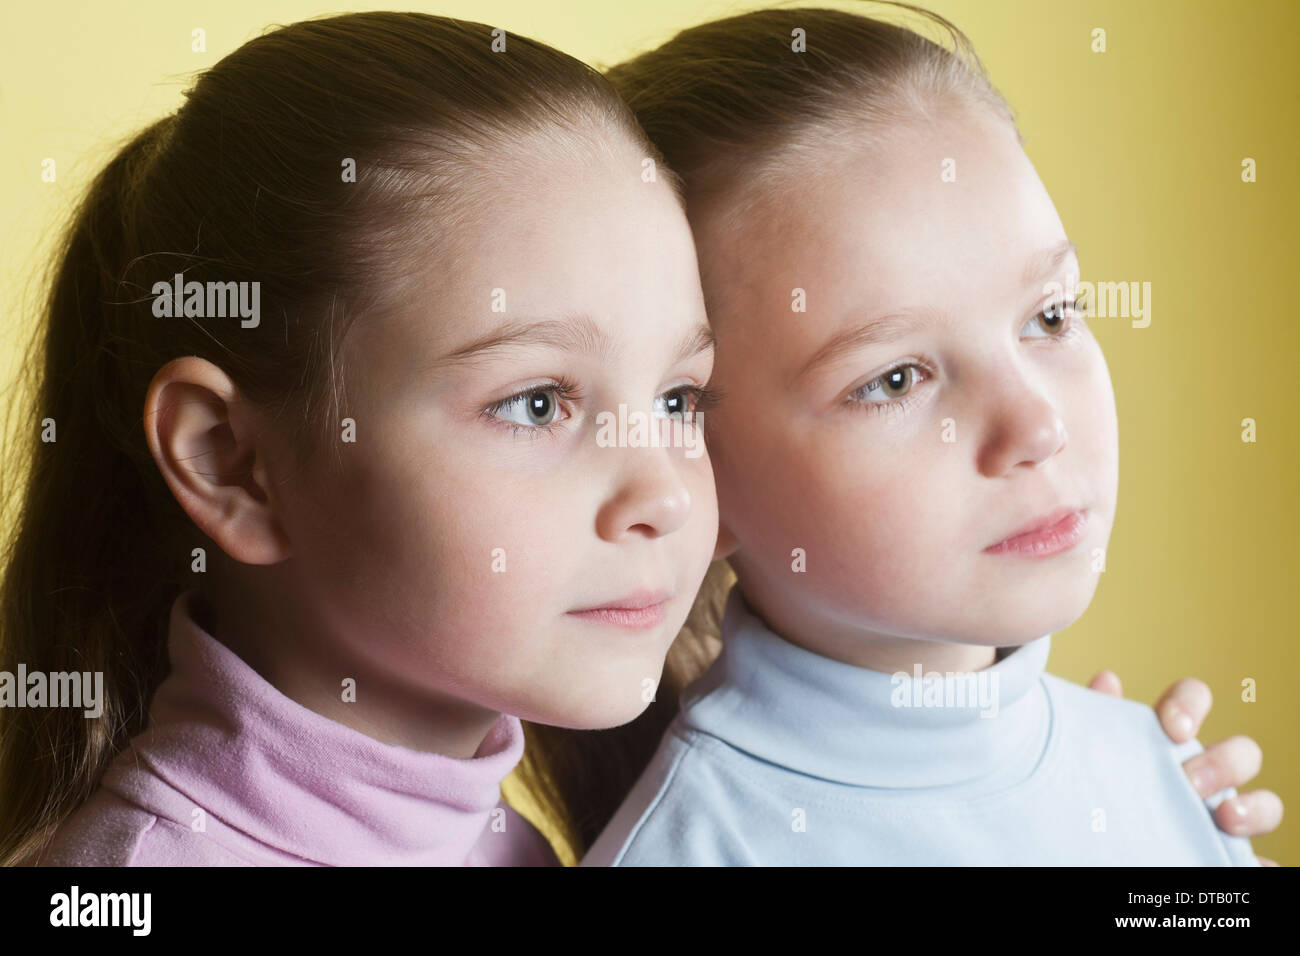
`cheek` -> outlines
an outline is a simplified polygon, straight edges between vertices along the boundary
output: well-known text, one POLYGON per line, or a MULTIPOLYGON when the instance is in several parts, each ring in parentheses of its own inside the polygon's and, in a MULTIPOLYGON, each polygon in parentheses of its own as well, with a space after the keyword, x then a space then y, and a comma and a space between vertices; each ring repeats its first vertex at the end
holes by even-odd
POLYGON ((963 523, 962 506, 955 448, 911 433, 893 442, 879 435, 869 454, 847 455, 827 471, 834 483, 813 490, 809 505, 820 517, 820 546, 826 553, 828 578, 834 593, 854 593, 882 610, 918 599, 947 577, 963 523))
POLYGON ((1077 446, 1081 464, 1091 485, 1089 489, 1096 499, 1099 507, 1105 507, 1108 514, 1113 513, 1118 481, 1118 423, 1113 388, 1106 363, 1099 347, 1094 340, 1084 354, 1073 395, 1071 419, 1066 427, 1077 446))
POLYGON ((734 415, 730 403, 714 411, 707 427, 708 456, 711 466, 720 521, 738 532, 748 525, 747 514, 752 507, 750 502, 765 495, 763 486, 767 472, 762 463, 767 457, 765 449, 759 445, 769 437, 750 427, 751 423, 744 415, 734 415))
POLYGON ((766 497, 747 502, 753 517, 749 558, 767 566, 771 575, 794 574, 790 583, 841 604, 870 604, 884 612, 916 598, 942 580, 953 557, 952 541, 961 523, 953 447, 912 434, 891 436, 883 429, 841 422, 825 428, 811 429, 805 441, 771 458, 771 467, 763 480, 766 497), (804 549, 806 570, 794 575, 795 548, 804 549))
POLYGON ((701 443, 701 452, 696 458, 684 458, 679 466, 679 474, 687 489, 690 499, 690 511, 680 535, 683 540, 679 548, 680 558, 697 557, 706 569, 711 562, 713 549, 717 539, 719 515, 718 491, 713 462, 710 453, 701 443))
POLYGON ((429 454, 412 454, 408 443, 391 444, 376 436, 344 480, 320 491, 320 504, 305 503, 295 549, 304 559, 303 573, 339 623, 371 633, 379 627, 410 660, 436 658, 442 671, 453 679, 462 668, 480 670, 503 666, 526 637, 552 612, 561 613, 567 569, 574 518, 565 490, 541 477, 479 462, 465 452, 447 456, 431 446, 429 454))
POLYGON ((582 509, 580 495, 560 480, 465 462, 443 481, 425 484, 407 523, 393 532, 419 538, 401 555, 393 572, 404 579, 411 604, 422 608, 437 625, 427 631, 427 638, 456 644, 472 656, 474 668, 485 673, 519 666, 519 653, 570 606, 575 567, 581 555, 580 532, 591 526, 591 517, 582 509))

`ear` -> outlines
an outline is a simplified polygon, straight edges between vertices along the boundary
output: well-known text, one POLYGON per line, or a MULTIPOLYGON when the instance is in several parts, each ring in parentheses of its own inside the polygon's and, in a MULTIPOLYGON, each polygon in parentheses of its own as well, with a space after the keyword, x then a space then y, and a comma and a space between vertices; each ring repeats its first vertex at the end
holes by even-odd
POLYGON ((196 525, 230 557, 244 564, 261 565, 279 563, 291 554, 290 544, 278 520, 270 494, 265 441, 254 409, 246 403, 227 374, 209 361, 191 356, 171 360, 156 373, 146 394, 143 424, 151 453, 171 493, 196 525))
POLYGON ((717 540, 713 557, 713 561, 728 557, 738 549, 738 541, 722 521, 720 519, 719 524, 717 540))

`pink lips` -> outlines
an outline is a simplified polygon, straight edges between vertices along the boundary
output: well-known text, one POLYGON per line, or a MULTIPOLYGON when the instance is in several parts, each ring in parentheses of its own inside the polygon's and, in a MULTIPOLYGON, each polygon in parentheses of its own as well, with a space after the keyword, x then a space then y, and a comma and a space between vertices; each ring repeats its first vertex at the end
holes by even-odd
POLYGON ((640 590, 620 599, 595 607, 569 611, 570 615, 586 620, 637 629, 651 628, 662 623, 666 615, 666 606, 672 595, 662 590, 640 590))
POLYGON ((1058 509, 1036 520, 1011 536, 985 549, 985 553, 996 554, 1013 554, 1034 558, 1051 556, 1072 549, 1082 538, 1087 526, 1087 510, 1067 507, 1058 509))

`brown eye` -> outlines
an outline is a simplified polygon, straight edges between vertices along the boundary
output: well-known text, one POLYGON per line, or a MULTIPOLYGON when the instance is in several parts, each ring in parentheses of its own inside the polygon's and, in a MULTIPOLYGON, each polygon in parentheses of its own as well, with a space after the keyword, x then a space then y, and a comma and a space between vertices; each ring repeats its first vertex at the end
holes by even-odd
POLYGON ((1055 333, 1064 323, 1065 319, 1063 305, 1059 303, 1055 303, 1037 315, 1040 326, 1050 333, 1055 333))
POLYGON ((898 398, 908 393, 917 381, 917 365, 907 364, 895 367, 855 391, 851 397, 866 403, 879 404, 898 398))
POLYGON ((1024 331, 1024 337, 1065 337, 1071 327, 1070 312, 1078 310, 1079 303, 1077 299, 1072 302, 1061 301, 1052 303, 1027 322, 1024 331))
POLYGON ((886 373, 880 380, 883 391, 889 397, 899 397, 909 391, 914 381, 914 366, 904 366, 886 373))

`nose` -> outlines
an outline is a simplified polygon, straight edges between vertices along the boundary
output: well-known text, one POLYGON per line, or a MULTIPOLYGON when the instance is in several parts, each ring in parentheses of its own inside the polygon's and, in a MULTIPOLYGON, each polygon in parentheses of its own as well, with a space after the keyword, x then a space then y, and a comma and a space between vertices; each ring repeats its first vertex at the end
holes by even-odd
POLYGON ((619 542, 630 536, 653 538, 672 533, 682 527, 690 513, 691 497, 670 449, 635 447, 605 450, 623 456, 615 486, 597 513, 597 533, 604 541, 619 542))
POLYGON ((1041 392, 1022 383, 1017 389, 1007 391, 999 401, 990 423, 988 435, 980 450, 979 471, 987 477, 1003 477, 1019 466, 1035 467, 1050 459, 1065 447, 1067 440, 1066 428, 1053 402, 1041 392))

